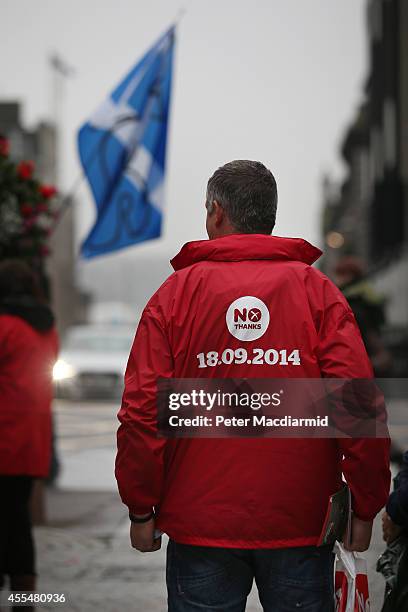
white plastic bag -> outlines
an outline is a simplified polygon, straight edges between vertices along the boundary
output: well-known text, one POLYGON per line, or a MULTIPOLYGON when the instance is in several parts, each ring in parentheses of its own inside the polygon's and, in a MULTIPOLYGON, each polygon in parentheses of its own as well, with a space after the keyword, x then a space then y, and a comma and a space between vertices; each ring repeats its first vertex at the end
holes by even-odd
POLYGON ((370 605, 368 585, 367 566, 365 558, 356 553, 345 550, 341 543, 336 542, 334 550, 336 554, 335 571, 335 608, 336 612, 370 612, 370 605))

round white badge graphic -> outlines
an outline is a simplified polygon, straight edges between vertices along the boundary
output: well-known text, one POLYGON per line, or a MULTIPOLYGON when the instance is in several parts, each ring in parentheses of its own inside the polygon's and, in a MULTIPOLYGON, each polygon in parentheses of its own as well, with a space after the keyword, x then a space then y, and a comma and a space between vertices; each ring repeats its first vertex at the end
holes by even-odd
POLYGON ((226 322, 229 332, 238 339, 244 341, 250 341, 258 339, 265 333, 268 327, 270 319, 270 315, 267 307, 263 301, 253 296, 245 296, 239 298, 232 303, 229 307, 226 314, 226 322))

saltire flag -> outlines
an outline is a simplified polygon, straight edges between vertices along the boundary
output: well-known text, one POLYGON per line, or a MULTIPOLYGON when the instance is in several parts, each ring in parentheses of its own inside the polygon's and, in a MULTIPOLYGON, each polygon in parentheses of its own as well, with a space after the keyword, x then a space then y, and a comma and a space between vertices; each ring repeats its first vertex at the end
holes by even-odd
POLYGON ((137 243, 159 237, 161 233, 163 208, 163 190, 165 174, 166 147, 171 91, 175 30, 173 26, 161 37, 119 84, 84 125, 79 129, 78 140, 79 156, 96 204, 97 216, 94 225, 81 247, 82 257, 89 258, 118 250, 137 243))

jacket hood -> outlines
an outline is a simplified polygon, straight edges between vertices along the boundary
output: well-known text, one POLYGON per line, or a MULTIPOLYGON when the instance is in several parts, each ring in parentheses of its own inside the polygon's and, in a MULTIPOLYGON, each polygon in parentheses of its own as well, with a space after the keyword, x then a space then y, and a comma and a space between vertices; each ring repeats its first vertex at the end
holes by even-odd
POLYGON ((45 332, 50 330, 53 326, 55 321, 54 316, 50 308, 46 305, 30 297, 24 297, 5 298, 0 301, 0 314, 7 314, 19 317, 24 320, 35 329, 40 332, 45 332))
POLYGON ((185 244, 180 251, 170 262, 175 271, 204 260, 215 261, 271 260, 282 261, 300 261, 310 265, 316 261, 321 255, 322 251, 305 240, 298 238, 290 238, 260 234, 234 234, 211 240, 192 241, 185 244))

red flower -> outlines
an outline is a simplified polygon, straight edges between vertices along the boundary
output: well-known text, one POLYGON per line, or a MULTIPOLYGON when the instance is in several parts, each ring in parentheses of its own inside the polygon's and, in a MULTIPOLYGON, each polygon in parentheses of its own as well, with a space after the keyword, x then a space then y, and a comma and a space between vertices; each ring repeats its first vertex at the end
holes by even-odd
POLYGON ((35 218, 31 217, 32 218, 25 219, 24 224, 24 228, 25 230, 29 230, 34 226, 35 222, 35 218))
POLYGON ((52 185, 41 185, 39 189, 40 192, 44 199, 48 199, 52 197, 57 194, 57 189, 52 185))
POLYGON ((0 156, 2 156, 7 157, 9 154, 9 150, 10 148, 8 139, 2 136, 0 136, 0 156))
POLYGON ((36 212, 40 213, 44 213, 49 211, 49 208, 47 203, 43 202, 44 203, 39 203, 36 208, 36 212))
POLYGON ((48 256, 50 253, 51 252, 47 245, 41 245, 40 248, 40 254, 43 256, 48 256))
POLYGON ((30 179, 32 176, 34 169, 34 163, 31 161, 23 161, 18 164, 17 169, 18 176, 22 179, 30 179))
POLYGON ((33 214, 34 210, 32 205, 30 204, 23 204, 21 207, 21 213, 23 217, 29 217, 33 214))

